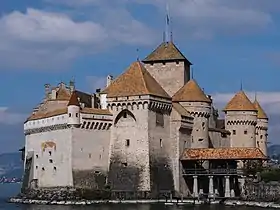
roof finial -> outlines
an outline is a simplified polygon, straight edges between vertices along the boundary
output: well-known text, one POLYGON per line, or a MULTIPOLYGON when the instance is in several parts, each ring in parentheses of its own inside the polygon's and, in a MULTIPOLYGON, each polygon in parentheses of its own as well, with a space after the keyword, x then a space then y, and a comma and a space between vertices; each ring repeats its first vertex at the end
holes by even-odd
POLYGON ((167 43, 169 40, 168 38, 169 34, 169 26, 170 22, 169 13, 169 9, 168 0, 166 2, 166 29, 165 34, 166 32, 165 38, 167 43))
POLYGON ((242 79, 240 85, 240 90, 243 91, 243 84, 242 79))
POLYGON ((257 91, 255 91, 255 101, 257 101, 257 91))
POLYGON ((194 68, 192 66, 191 68, 191 79, 193 79, 193 75, 194 77, 193 72, 194 68))
POLYGON ((136 49, 137 55, 137 61, 139 61, 139 48, 136 49))

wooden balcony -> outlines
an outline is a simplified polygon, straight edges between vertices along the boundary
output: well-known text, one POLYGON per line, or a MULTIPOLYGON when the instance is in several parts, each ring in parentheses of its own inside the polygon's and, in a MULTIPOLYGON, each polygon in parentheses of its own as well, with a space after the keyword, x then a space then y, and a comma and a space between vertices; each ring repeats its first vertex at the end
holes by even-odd
POLYGON ((202 175, 209 176, 213 175, 218 176, 236 175, 240 175, 240 176, 244 174, 244 170, 240 169, 184 169, 183 171, 183 175, 186 176, 196 176, 194 175, 200 176, 204 176, 202 175))

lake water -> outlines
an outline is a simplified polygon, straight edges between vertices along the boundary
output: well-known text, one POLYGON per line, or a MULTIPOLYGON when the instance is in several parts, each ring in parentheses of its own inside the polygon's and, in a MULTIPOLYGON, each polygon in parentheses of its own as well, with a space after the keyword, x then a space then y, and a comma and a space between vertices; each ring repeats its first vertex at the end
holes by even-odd
MULTIPOLYGON (((139 205, 127 204, 109 204, 111 205, 98 204, 90 206, 57 206, 35 205, 31 205, 11 204, 6 202, 7 198, 11 197, 15 195, 19 192, 20 188, 20 184, 0 184, 0 210, 261 210, 264 208, 250 207, 235 207, 237 206, 229 207, 221 205, 203 205, 191 206, 193 205, 187 206, 166 206, 162 204, 158 205, 149 205, 143 204, 139 205)), ((269 210, 271 209, 266 209, 269 210)))

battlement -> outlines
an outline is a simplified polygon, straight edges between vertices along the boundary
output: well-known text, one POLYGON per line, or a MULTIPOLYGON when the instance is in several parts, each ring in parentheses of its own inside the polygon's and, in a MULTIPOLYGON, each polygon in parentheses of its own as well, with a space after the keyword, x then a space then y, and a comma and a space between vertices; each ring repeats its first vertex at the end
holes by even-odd
POLYGON ((121 97, 112 99, 108 99, 107 104, 108 102, 108 109, 114 111, 124 110, 125 109, 132 110, 147 109, 155 111, 160 111, 164 113, 170 113, 172 109, 172 104, 170 100, 154 97, 148 95, 146 96, 141 96, 121 97))
POLYGON ((229 125, 247 125, 256 126, 257 124, 257 120, 227 120, 226 124, 229 125))
POLYGON ((83 121, 80 127, 81 129, 92 130, 109 130, 112 125, 112 122, 106 122, 90 120, 87 120, 83 121))
POLYGON ((209 112, 205 112, 201 111, 202 112, 196 112, 190 111, 190 113, 192 117, 196 117, 197 119, 197 117, 208 118, 210 117, 210 113, 209 112))

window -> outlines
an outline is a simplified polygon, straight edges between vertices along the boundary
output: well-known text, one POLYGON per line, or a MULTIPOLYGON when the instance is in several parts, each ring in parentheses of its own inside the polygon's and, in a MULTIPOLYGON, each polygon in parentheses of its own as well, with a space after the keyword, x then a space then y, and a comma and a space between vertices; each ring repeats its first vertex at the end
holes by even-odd
POLYGON ((191 142, 194 143, 193 137, 191 137, 191 142))
POLYGON ((36 155, 36 158, 38 158, 38 155, 36 155))
POLYGON ((76 113, 76 117, 80 116, 78 115, 80 114, 76 113))
POLYGON ((54 168, 55 172, 57 168, 55 166, 54 168))
POLYGON ((260 135, 260 139, 264 138, 263 137, 263 135, 260 135))
POLYGON ((126 162, 121 164, 123 165, 121 166, 127 167, 128 165, 126 162))
POLYGON ((160 140, 160 145, 161 149, 163 147, 163 143, 161 138, 160 140))
POLYGON ((157 112, 156 115, 156 125, 158 126, 162 126, 163 128, 164 124, 164 117, 163 113, 159 112, 157 112))
POLYGON ((244 130, 244 134, 246 135, 247 134, 247 130, 244 130))
POLYGON ((49 153, 50 157, 52 154, 52 152, 50 150, 49 153))
POLYGON ((38 166, 36 166, 36 169, 38 169, 38 166))
POLYGON ((233 130, 232 133, 234 135, 236 135, 236 130, 233 130))
POLYGON ((202 126, 205 126, 205 122, 202 122, 202 126))
POLYGON ((49 159, 49 163, 53 163, 53 160, 51 159, 49 159))
POLYGON ((46 168, 42 167, 42 170, 45 171, 45 169, 46 168))
POLYGON ((128 139, 126 139, 126 145, 125 143, 126 147, 128 147, 130 146, 130 140, 128 139))
POLYGON ((69 113, 69 117, 71 117, 71 113, 69 113))
POLYGON ((123 118, 127 118, 127 112, 124 112, 123 114, 123 118))
POLYGON ((201 138, 197 141, 201 141, 200 142, 204 140, 201 138))
POLYGON ((88 155, 90 159, 92 157, 91 153, 88 155))

